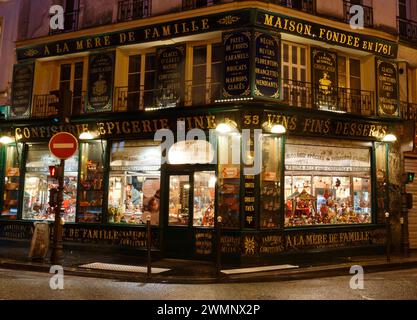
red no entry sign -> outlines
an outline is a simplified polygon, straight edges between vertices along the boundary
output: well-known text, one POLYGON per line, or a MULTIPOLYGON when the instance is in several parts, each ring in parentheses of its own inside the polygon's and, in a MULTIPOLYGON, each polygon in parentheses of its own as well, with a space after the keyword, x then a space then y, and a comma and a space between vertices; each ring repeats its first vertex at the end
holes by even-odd
POLYGON ((78 142, 76 137, 71 134, 66 132, 62 132, 54 135, 49 142, 49 149, 52 154, 59 159, 64 160, 68 159, 74 155, 78 148, 78 142))

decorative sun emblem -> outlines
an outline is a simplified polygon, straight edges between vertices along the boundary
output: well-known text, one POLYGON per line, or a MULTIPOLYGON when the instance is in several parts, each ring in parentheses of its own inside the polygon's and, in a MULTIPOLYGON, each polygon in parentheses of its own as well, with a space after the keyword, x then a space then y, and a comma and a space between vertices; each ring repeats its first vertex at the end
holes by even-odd
POLYGON ((244 243, 245 249, 245 254, 248 255, 254 255, 255 253, 255 246, 256 246, 254 237, 253 236, 251 237, 245 237, 244 243))

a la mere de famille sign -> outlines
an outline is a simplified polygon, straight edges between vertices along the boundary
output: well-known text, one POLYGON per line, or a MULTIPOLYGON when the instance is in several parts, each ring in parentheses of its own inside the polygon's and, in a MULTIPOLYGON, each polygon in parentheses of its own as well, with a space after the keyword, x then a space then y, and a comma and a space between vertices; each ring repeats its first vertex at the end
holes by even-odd
POLYGON ((67 40, 54 41, 33 46, 21 47, 17 49, 17 57, 19 61, 77 53, 120 46, 149 42, 215 31, 228 30, 245 27, 261 27, 272 31, 286 33, 305 38, 361 51, 387 58, 393 59, 397 57, 398 45, 394 42, 380 38, 330 27, 323 25, 273 12, 256 9, 244 9, 184 19, 179 19, 163 23, 142 26, 135 28, 74 38, 67 40))

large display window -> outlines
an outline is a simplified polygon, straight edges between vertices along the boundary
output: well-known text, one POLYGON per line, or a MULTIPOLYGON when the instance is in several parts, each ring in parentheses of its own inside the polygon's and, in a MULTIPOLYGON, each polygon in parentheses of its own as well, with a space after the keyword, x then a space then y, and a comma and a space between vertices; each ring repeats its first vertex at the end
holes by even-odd
POLYGON ((5 147, 5 159, 4 184, 3 203, 3 207, 0 216, 1 219, 17 220, 19 198, 20 182, 20 165, 19 160, 20 150, 22 150, 22 144, 18 144, 16 145, 9 145, 5 147))
POLYGON ((113 143, 111 149, 109 187, 108 208, 108 222, 113 223, 136 224, 145 224, 149 216, 152 225, 159 225, 160 201, 160 182, 161 150, 160 146, 156 145, 154 141, 122 141, 113 143))
MULTIPOLYGON (((33 145, 29 144, 27 147, 26 172, 25 177, 22 216, 24 220, 48 220, 53 221, 55 216, 53 209, 49 205, 49 190, 53 188, 58 188, 58 181, 49 177, 49 166, 57 165, 61 162, 57 158, 53 157, 49 150, 47 145, 43 144, 39 144, 33 145)), ((67 222, 75 222, 76 203, 77 197, 78 165, 78 156, 76 155, 65 161, 63 205, 64 211, 63 219, 67 222)))
POLYGON ((104 174, 104 154, 106 146, 105 141, 89 141, 80 144, 81 151, 80 172, 80 176, 79 199, 77 213, 77 222, 90 223, 98 223, 102 221, 104 193, 103 172, 104 174))
POLYGON ((372 222, 371 148, 361 147, 349 147, 297 144, 287 143, 285 157, 285 200, 286 206, 285 227, 332 224, 366 224, 372 222))

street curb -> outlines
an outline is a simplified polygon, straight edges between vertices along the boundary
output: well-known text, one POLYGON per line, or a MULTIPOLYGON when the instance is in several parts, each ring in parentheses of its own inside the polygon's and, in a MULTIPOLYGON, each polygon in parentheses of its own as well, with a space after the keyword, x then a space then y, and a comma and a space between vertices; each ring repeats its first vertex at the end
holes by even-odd
MULTIPOLYGON (((297 269, 275 271, 261 272, 249 274, 229 275, 223 275, 219 278, 213 277, 195 277, 173 276, 153 275, 148 279, 145 274, 140 274, 127 272, 107 271, 100 271, 88 269, 83 269, 71 267, 64 267, 64 274, 75 276, 88 277, 115 280, 129 282, 154 283, 177 284, 203 284, 236 283, 249 283, 277 281, 287 281, 342 276, 349 275, 350 267, 354 265, 361 265, 364 269, 365 273, 371 273, 404 269, 417 268, 417 260, 413 261, 409 261, 384 263, 362 263, 358 261, 347 264, 316 267, 308 267, 297 269)), ((15 261, 0 261, 0 268, 16 270, 49 273, 50 268, 50 264, 42 264, 26 263, 15 261)))

